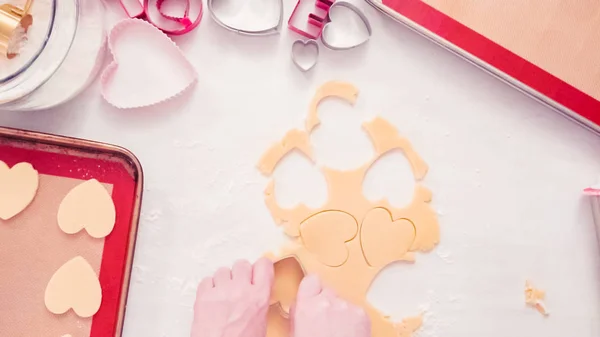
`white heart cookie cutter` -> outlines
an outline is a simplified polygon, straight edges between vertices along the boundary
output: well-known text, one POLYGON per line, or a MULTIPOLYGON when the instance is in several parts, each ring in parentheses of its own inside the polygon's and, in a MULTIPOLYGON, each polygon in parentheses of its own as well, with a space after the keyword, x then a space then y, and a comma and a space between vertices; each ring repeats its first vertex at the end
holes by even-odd
POLYGON ((226 29, 237 33, 242 35, 257 36, 265 36, 277 34, 280 32, 283 24, 284 11, 284 7, 283 0, 277 0, 279 7, 279 16, 277 24, 273 26, 263 29, 257 30, 253 30, 238 28, 232 25, 226 23, 217 16, 214 10, 213 6, 214 0, 207 0, 207 7, 211 17, 217 24, 226 29))
POLYGON ((145 21, 138 19, 126 19, 116 24, 109 34, 108 42, 114 61, 106 67, 101 76, 102 95, 109 104, 121 109, 140 108, 154 105, 171 99, 180 95, 197 82, 197 71, 173 41, 156 27, 145 21), (132 40, 141 43, 145 46, 136 46, 132 49, 131 44, 132 40))
POLYGON ((325 25, 322 32, 321 36, 321 40, 324 46, 330 49, 335 50, 347 50, 355 48, 367 43, 370 39, 372 35, 372 28, 370 23, 368 19, 364 13, 359 8, 352 4, 348 2, 344 1, 337 1, 330 7, 329 14, 329 21, 325 25), (334 23, 333 17, 337 7, 344 7, 357 15, 364 25, 367 31, 367 35, 364 40, 352 45, 346 46, 337 46, 326 38, 327 31, 334 23))
POLYGON ((301 71, 306 72, 310 70, 317 64, 319 55, 319 47, 316 40, 310 39, 305 41, 303 40, 295 40, 292 46, 291 58, 294 63, 301 71), (307 48, 314 47, 316 51, 314 57, 308 65, 304 65, 299 61, 299 57, 296 52, 298 46, 302 46, 302 48, 307 48))

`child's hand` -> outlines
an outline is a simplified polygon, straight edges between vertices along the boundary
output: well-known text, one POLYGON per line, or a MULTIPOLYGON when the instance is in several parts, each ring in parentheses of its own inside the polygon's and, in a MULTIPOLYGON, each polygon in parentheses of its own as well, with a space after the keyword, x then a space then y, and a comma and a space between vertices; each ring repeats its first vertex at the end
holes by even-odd
POLYGON ((246 261, 237 261, 232 269, 224 268, 218 270, 213 277, 206 278, 199 284, 194 311, 194 319, 191 337, 264 337, 266 333, 266 317, 269 307, 269 299, 274 277, 274 269, 272 261, 262 258, 253 265, 246 261))
POLYGON ((291 335, 294 337, 371 337, 371 324, 369 318, 363 309, 340 299, 332 290, 323 287, 319 278, 313 274, 305 278, 302 282, 299 289, 296 303, 292 308, 290 313, 291 319, 291 335))

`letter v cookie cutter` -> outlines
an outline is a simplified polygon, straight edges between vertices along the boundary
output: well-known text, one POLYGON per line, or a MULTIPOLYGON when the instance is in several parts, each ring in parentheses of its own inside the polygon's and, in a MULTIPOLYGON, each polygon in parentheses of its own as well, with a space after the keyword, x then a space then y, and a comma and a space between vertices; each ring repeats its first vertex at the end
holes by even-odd
POLYGON ((316 0, 315 7, 324 11, 324 15, 321 16, 317 14, 311 12, 308 16, 308 21, 309 25, 316 27, 318 30, 317 34, 313 34, 298 27, 293 24, 294 19, 303 0, 298 0, 297 4, 288 21, 288 28, 293 31, 312 40, 317 40, 321 34, 323 28, 326 23, 329 11, 335 0, 316 0))
POLYGON ((180 35, 185 34, 196 28, 199 24, 203 15, 203 7, 202 0, 183 0, 185 3, 184 15, 181 17, 177 17, 169 15, 163 12, 162 8, 166 0, 120 0, 121 5, 130 18, 135 18, 144 19, 159 29, 168 34, 173 35, 180 35), (180 25, 181 29, 174 29, 155 22, 150 14, 151 8, 150 1, 154 5, 152 10, 155 10, 162 18, 180 25), (192 19, 190 16, 191 5, 192 1, 198 4, 199 7, 197 16, 192 19))
POLYGON ((284 7, 283 0, 276 0, 279 5, 279 16, 277 24, 273 26, 263 29, 257 30, 253 30, 238 28, 232 25, 226 23, 217 16, 214 10, 213 5, 215 0, 207 0, 207 7, 211 17, 217 24, 226 29, 230 31, 235 32, 242 35, 255 36, 265 36, 277 34, 281 31, 281 28, 283 24, 284 11, 284 7))

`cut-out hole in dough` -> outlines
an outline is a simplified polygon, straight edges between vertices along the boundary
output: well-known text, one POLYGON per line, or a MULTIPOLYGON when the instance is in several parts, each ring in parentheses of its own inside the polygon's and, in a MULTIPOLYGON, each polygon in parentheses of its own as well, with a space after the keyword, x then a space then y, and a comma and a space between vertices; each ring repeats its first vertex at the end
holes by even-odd
POLYGON ((278 308, 279 314, 284 317, 288 317, 290 306, 295 302, 297 292, 300 284, 305 275, 304 271, 298 260, 295 256, 289 256, 274 263, 275 278, 271 295, 270 305, 278 308))
POLYGON ((316 208, 321 206, 327 201, 327 184, 325 178, 320 170, 305 156, 298 151, 294 150, 288 154, 279 162, 274 171, 273 176, 275 183, 275 198, 280 206, 286 208, 291 208, 299 204, 304 204, 312 208, 316 208))
POLYGON ((93 269, 83 257, 77 256, 60 267, 51 278, 45 290, 45 303, 46 307, 51 313, 58 314, 63 314, 72 309, 80 318, 92 317, 99 310, 102 299, 102 292, 99 280, 93 269))
POLYGON ((315 161, 320 165, 330 168, 340 170, 345 170, 356 169, 369 162, 375 153, 370 139, 362 127, 363 117, 357 112, 352 110, 346 103, 334 100, 332 101, 324 101, 319 108, 319 115, 321 119, 321 124, 311 133, 311 141, 314 151, 315 161))
POLYGON ((349 253, 346 243, 354 239, 358 232, 358 225, 356 219, 351 215, 345 212, 332 210, 318 213, 310 217, 303 222, 300 227, 300 233, 305 247, 311 252, 316 255, 321 263, 331 267, 339 267, 347 261, 349 253))
POLYGON ((415 184, 415 178, 410 164, 404 155, 401 150, 393 150, 381 156, 368 170, 363 181, 363 193, 370 201, 374 202, 382 200, 388 200, 392 206, 401 208, 409 204, 412 200, 414 196, 415 184))
POLYGON ((39 181, 38 172, 28 163, 19 163, 10 168, 5 163, 0 160, 0 219, 4 220, 8 220, 20 213, 32 202, 37 192, 39 181))
POLYGON ((364 256, 369 265, 375 267, 382 267, 392 262, 405 259, 410 260, 410 258, 407 254, 416 237, 416 230, 414 224, 407 219, 402 219, 392 220, 392 216, 389 211, 383 208, 375 208, 368 213, 363 220, 361 230, 361 245, 364 256))
POLYGON ((395 321, 399 321, 405 318, 419 314, 418 308, 424 304, 430 301, 432 282, 431 280, 432 276, 431 266, 424 263, 411 263, 403 261, 399 261, 388 265, 381 270, 375 277, 367 294, 367 298, 370 303, 385 313, 392 316, 395 321), (389 289, 395 289, 391 293, 389 289))
POLYGON ((113 230, 116 218, 116 210, 112 199, 106 188, 95 179, 92 179, 82 183, 74 188, 68 193, 60 204, 57 217, 59 226, 66 234, 74 234, 84 229, 94 238, 104 238, 113 230))

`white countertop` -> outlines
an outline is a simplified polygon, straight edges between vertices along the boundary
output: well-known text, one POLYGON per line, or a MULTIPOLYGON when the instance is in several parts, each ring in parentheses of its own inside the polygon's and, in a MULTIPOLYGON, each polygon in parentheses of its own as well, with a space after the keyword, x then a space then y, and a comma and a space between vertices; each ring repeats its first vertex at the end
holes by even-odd
MULTIPOLYGON (((298 71, 289 59, 291 45, 296 36, 286 29, 281 36, 261 38, 242 37, 226 31, 206 17, 195 33, 175 39, 198 70, 200 81, 189 93, 167 104, 138 111, 121 111, 111 107, 100 98, 98 83, 67 105, 45 112, 0 114, 0 125, 85 138, 120 145, 136 153, 144 168, 146 186, 124 333, 125 337, 189 336, 196 282, 222 265, 228 265, 238 258, 254 259, 285 241, 264 205, 262 193, 267 181, 254 167, 262 153, 291 128, 302 127, 308 104, 318 85, 332 79, 352 82, 362 90, 355 108, 333 101, 324 103, 320 109, 323 125, 313 137, 319 163, 351 168, 367 159, 371 150, 358 124, 378 114, 393 122, 431 166, 424 184, 432 189, 442 233, 440 245, 429 254, 418 254, 416 264, 396 264, 380 274, 369 295, 375 305, 396 319, 426 311, 421 337, 507 336, 594 337, 600 336, 600 257, 588 201, 581 196, 581 189, 594 182, 600 172, 600 137, 589 132, 359 2, 372 22, 374 34, 367 47, 345 52, 335 52, 322 48, 318 66, 307 75, 298 71), (547 292, 548 319, 525 307, 523 291, 526 278, 547 292)), ((300 177, 303 172, 298 156, 279 168, 278 178, 290 182, 277 192, 288 201, 299 195, 318 199, 324 197, 300 177)), ((383 171, 381 177, 399 186, 396 198, 408 197, 402 183, 411 182, 407 163, 387 158, 401 166, 383 171)), ((370 186, 371 192, 382 193, 384 184, 370 186)), ((292 11, 292 3, 286 1, 286 14, 292 11)))

